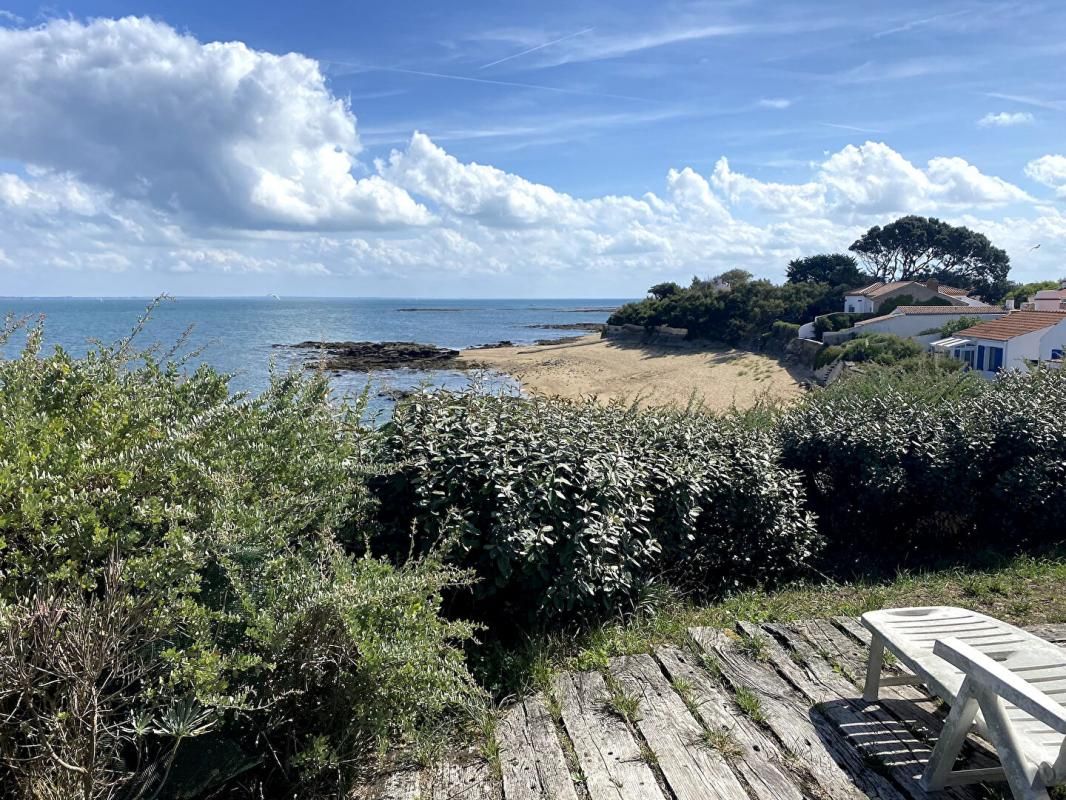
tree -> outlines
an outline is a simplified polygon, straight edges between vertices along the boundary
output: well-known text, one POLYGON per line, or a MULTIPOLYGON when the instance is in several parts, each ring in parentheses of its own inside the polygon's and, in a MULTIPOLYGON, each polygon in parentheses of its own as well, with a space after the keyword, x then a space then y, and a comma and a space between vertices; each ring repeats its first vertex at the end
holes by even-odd
POLYGON ((857 253, 873 276, 883 281, 936 279, 970 289, 987 300, 1001 297, 1006 292, 1009 257, 1005 251, 994 246, 986 236, 962 226, 953 226, 938 219, 909 215, 883 227, 874 226, 848 248, 857 253))
POLYGON ((835 286, 857 287, 870 282, 870 277, 859 270, 856 258, 846 254, 835 253, 831 254, 820 254, 792 260, 788 265, 787 272, 788 283, 823 283, 835 286))
POLYGON ((648 294, 657 299, 661 299, 678 294, 682 291, 682 287, 675 282, 663 282, 653 286, 648 290, 648 294))
POLYGON ((977 325, 982 321, 979 318, 971 316, 963 316, 954 320, 950 320, 942 325, 938 330, 939 334, 945 337, 949 337, 958 332, 977 325))
POLYGON ((717 283, 729 285, 732 288, 749 283, 754 276, 751 272, 738 268, 734 268, 715 276, 712 280, 717 283))

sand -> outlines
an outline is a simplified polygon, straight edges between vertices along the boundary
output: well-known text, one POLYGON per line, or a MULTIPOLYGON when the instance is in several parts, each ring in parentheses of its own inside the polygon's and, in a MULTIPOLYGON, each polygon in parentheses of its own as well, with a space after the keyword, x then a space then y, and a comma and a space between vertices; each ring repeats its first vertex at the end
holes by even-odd
POLYGON ((802 394, 800 383, 809 374, 801 368, 784 365, 776 359, 747 351, 687 344, 683 347, 654 347, 617 339, 603 339, 596 333, 562 344, 466 350, 460 358, 516 377, 524 392, 575 399, 593 397, 602 402, 619 399, 644 405, 686 406, 693 396, 708 410, 722 410, 732 407, 749 408, 761 397, 784 402, 802 394))

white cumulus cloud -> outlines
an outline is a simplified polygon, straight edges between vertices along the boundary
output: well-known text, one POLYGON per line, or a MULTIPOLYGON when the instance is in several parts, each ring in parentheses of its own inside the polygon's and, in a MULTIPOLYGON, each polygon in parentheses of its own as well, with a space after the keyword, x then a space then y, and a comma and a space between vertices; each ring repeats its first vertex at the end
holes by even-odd
POLYGON ((1025 174, 1035 181, 1054 189, 1059 197, 1066 197, 1066 156, 1055 154, 1049 154, 1029 162, 1025 168, 1025 174))
POLYGON ((65 172, 125 197, 136 198, 202 224, 255 228, 381 227, 427 223, 431 215, 402 190, 376 178, 356 179, 351 172, 360 149, 355 117, 345 103, 331 94, 316 61, 297 54, 279 55, 256 51, 239 42, 204 44, 152 19, 126 18, 88 22, 56 20, 32 29, 0 29, 0 149, 6 156, 65 172))

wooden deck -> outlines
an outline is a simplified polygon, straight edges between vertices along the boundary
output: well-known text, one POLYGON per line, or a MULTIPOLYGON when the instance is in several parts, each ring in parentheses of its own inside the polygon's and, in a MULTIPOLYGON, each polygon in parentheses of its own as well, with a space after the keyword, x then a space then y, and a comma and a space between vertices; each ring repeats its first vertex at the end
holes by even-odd
MULTIPOLYGON (((383 780, 369 796, 389 800, 743 800, 861 799, 912 800, 929 797, 916 783, 941 728, 944 711, 918 687, 884 687, 880 703, 867 704, 860 698, 869 634, 851 617, 786 624, 738 625, 734 633, 705 628, 690 630, 693 648, 663 648, 654 654, 616 658, 607 671, 564 674, 557 679, 552 697, 538 695, 506 710, 497 728, 498 770, 481 760, 455 758, 431 770, 397 773, 383 780)), ((951 789, 934 796, 954 800, 1009 797, 1003 784, 951 789)), ((972 741, 963 757, 971 766, 991 766, 996 762, 980 742, 972 741)), ((1066 643, 1066 624, 1029 629, 1058 644, 1066 643)))

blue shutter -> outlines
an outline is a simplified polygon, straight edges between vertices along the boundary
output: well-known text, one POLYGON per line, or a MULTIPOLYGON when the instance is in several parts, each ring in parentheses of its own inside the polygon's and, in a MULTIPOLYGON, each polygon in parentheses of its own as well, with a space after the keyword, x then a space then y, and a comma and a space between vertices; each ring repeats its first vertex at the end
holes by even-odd
POLYGON ((979 345, 977 349, 976 369, 984 371, 985 353, 985 346, 979 345))
POLYGON ((995 372, 1001 370, 1003 366, 1003 347, 989 347, 989 359, 988 370, 995 372))

